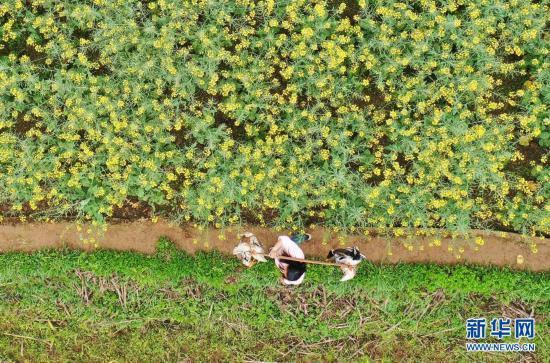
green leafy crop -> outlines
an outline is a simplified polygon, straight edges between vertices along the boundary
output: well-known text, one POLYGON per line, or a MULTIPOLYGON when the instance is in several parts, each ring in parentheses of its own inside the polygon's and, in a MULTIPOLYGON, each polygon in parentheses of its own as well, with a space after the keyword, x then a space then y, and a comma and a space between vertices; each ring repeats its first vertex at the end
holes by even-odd
POLYGON ((536 235, 549 232, 548 106, 550 98, 547 27, 549 10, 547 1, 485 0, 422 1, 366 0, 341 3, 332 1, 209 1, 5 0, 0 6, 0 205, 4 216, 43 218, 82 218, 100 222, 140 205, 142 217, 158 216, 220 227, 245 221, 301 229, 315 223, 346 231, 368 227, 443 228, 463 232, 470 228, 492 228, 536 235))

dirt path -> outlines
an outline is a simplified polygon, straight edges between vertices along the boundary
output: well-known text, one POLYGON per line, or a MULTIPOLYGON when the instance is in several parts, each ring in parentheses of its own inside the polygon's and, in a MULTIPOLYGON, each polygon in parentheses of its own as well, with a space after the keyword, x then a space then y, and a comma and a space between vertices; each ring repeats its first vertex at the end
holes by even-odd
MULTIPOLYGON (((190 227, 173 226, 166 222, 135 221, 127 223, 113 224, 102 235, 92 231, 88 234, 86 225, 79 233, 75 224, 69 222, 59 223, 0 224, 0 252, 15 251, 32 251, 45 248, 56 248, 64 246, 88 250, 99 248, 122 250, 132 250, 144 253, 152 253, 159 238, 164 236, 175 242, 182 249, 191 253, 200 250, 216 250, 230 254, 237 241, 237 234, 246 230, 254 232, 266 247, 271 247, 282 232, 257 227, 199 231, 190 227), (94 237, 96 241, 86 241, 94 237)), ((302 244, 307 257, 325 257, 331 248, 356 245, 367 257, 370 261, 386 263, 409 262, 431 262, 445 264, 461 262, 484 265, 509 266, 513 268, 537 271, 550 271, 550 239, 536 239, 523 242, 521 236, 508 233, 506 238, 495 232, 475 231, 476 235, 482 236, 485 242, 482 246, 476 245, 475 240, 440 238, 440 246, 429 246, 435 237, 419 237, 412 240, 394 238, 390 240, 378 237, 367 238, 363 236, 349 235, 344 237, 332 235, 327 231, 319 228, 311 232, 314 240, 302 244), (532 242, 536 243, 536 254, 532 249, 532 242), (408 243, 412 244, 412 249, 404 247, 408 243), (462 256, 457 260, 457 253, 462 256), (473 250, 477 246, 479 251, 473 250)))

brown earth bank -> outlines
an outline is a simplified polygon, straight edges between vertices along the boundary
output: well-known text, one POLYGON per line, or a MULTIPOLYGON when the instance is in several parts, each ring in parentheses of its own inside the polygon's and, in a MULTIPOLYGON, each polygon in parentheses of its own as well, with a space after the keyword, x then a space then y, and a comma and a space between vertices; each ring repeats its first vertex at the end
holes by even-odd
MULTIPOLYGON (((430 262, 440 264, 468 263, 482 265, 507 266, 516 269, 524 269, 534 271, 550 271, 550 240, 545 238, 536 238, 528 239, 516 234, 473 230, 469 239, 444 237, 449 233, 440 233, 443 237, 437 237, 440 243, 432 243, 436 237, 419 236, 412 238, 386 238, 377 236, 367 237, 360 235, 339 235, 322 228, 307 231, 312 234, 312 240, 305 242, 301 245, 307 257, 324 258, 330 249, 346 246, 357 246, 370 261, 378 263, 421 263, 430 262), (476 237, 482 237, 484 242, 480 245, 474 242, 476 237)), ((14 251, 33 251, 42 249, 67 247, 91 251, 98 248, 141 252, 149 254, 154 253, 156 244, 160 237, 166 237, 172 241, 181 249, 189 252, 217 250, 229 255, 239 240, 238 234, 247 231, 255 233, 266 248, 272 247, 278 236, 286 232, 254 226, 241 226, 221 230, 213 229, 200 230, 191 226, 177 226, 165 221, 133 221, 131 222, 110 224, 104 232, 88 225, 79 225, 71 222, 12 224, 0 224, 0 253, 14 251)))

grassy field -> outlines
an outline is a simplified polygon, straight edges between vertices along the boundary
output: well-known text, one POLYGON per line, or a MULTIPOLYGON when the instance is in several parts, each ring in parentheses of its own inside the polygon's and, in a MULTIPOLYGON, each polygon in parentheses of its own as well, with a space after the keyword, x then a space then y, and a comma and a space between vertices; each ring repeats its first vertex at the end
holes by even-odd
POLYGON ((308 270, 305 284, 297 288, 285 288, 277 285, 277 273, 272 264, 262 264, 248 270, 242 268, 236 260, 216 254, 201 254, 190 256, 175 250, 168 241, 160 241, 157 254, 152 256, 106 251, 87 253, 75 251, 47 251, 30 254, 14 253, 0 255, 0 361, 158 361, 297 360, 356 361, 360 360, 459 361, 474 359, 478 361, 517 361, 521 356, 512 353, 471 355, 465 352, 465 320, 472 317, 519 317, 535 311, 537 353, 521 357, 531 361, 547 361, 550 357, 548 315, 550 311, 550 280, 548 275, 466 266, 405 265, 385 266, 364 263, 357 278, 347 283, 339 283, 339 271, 325 267, 313 267, 308 270))

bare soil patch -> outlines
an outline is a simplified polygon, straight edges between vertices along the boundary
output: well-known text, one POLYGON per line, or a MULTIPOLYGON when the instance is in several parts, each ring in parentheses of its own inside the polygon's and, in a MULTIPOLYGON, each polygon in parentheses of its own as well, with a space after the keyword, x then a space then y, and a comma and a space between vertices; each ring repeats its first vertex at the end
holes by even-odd
MULTIPOLYGON (((440 246, 429 246, 435 237, 418 236, 413 239, 398 238, 368 237, 357 235, 336 235, 322 228, 309 231, 312 235, 312 240, 301 244, 306 256, 311 257, 324 258, 330 249, 345 246, 357 246, 366 256, 368 260, 378 263, 424 263, 429 262, 443 264, 468 263, 482 265, 507 266, 516 269, 525 269, 535 271, 550 271, 550 243, 548 239, 538 238, 527 240, 516 234, 508 233, 504 236, 497 232, 473 231, 469 240, 446 237, 439 237, 440 246), (474 236, 482 236, 485 242, 481 247, 474 243, 474 236), (534 254, 531 246, 534 242, 537 246, 534 254), (404 244, 414 245, 412 250, 406 248, 404 244), (461 247, 460 260, 456 257, 461 247)), ((134 222, 110 224, 105 232, 99 230, 95 227, 84 225, 79 229, 76 224, 71 222, 51 223, 0 224, 0 252, 17 251, 33 251, 42 249, 66 247, 87 250, 101 249, 127 250, 150 254, 155 252, 155 246, 160 237, 166 237, 172 241, 181 249, 190 252, 218 250, 229 255, 238 241, 238 234, 248 230, 255 233, 266 248, 270 248, 277 240, 277 236, 286 233, 254 226, 245 226, 219 230, 213 229, 199 230, 190 226, 177 226, 164 221, 153 223, 149 221, 132 221, 134 222)))

